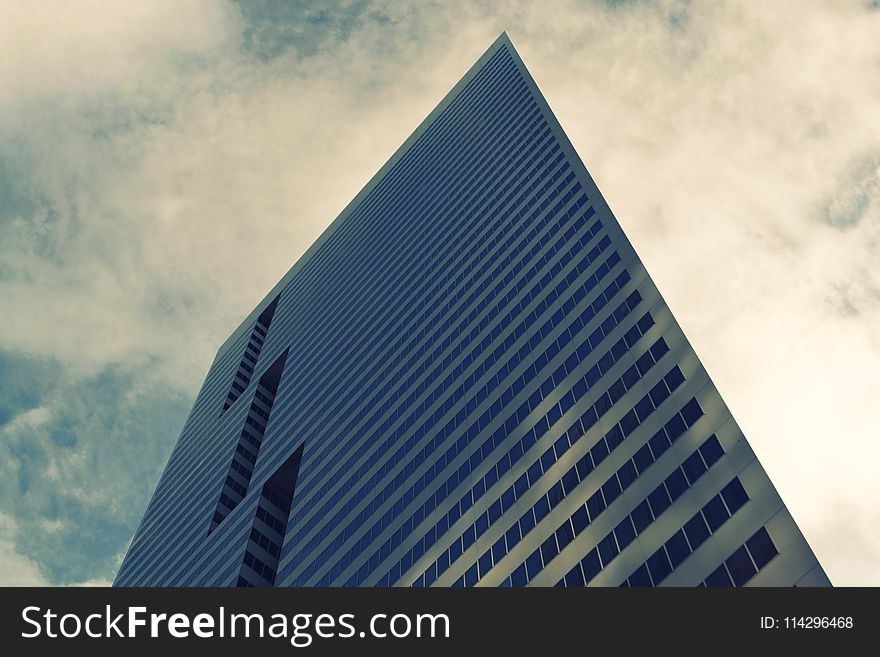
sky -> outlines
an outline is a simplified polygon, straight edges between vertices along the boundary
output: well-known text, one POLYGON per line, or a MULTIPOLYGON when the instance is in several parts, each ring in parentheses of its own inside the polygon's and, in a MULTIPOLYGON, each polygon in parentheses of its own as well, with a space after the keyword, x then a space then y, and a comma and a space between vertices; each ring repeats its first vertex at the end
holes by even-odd
POLYGON ((508 33, 834 584, 880 586, 880 434, 880 3, 876 0, 607 1, 397 2, 350 1, 305 3, 178 0, 25 3, 0 0, 0 434, 0 585, 102 585, 111 582, 215 353, 225 339, 503 30, 508 33))

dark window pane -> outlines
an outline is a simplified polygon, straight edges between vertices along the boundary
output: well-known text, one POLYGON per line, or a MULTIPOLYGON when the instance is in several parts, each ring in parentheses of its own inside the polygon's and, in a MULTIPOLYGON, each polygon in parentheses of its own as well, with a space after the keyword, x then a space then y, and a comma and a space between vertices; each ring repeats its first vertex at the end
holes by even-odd
POLYGON ((541 546, 541 552, 544 564, 547 564, 555 558, 558 553, 558 549, 556 541, 555 534, 551 534, 544 542, 541 546))
POLYGON ((620 420, 620 425, 625 436, 628 436, 638 427, 639 423, 635 410, 631 410, 620 420))
POLYGON ((516 570, 514 570, 511 576, 511 586, 516 587, 521 587, 525 586, 528 582, 526 574, 526 569, 525 564, 521 564, 516 570))
POLYGON ((631 587, 651 587, 652 583, 648 571, 646 564, 644 564, 631 574, 628 580, 631 587))
POLYGON ((633 365, 624 372, 622 379, 628 389, 632 387, 639 379, 640 375, 635 365, 633 365))
POLYGON ((525 564, 529 582, 533 579, 542 568, 540 549, 536 549, 526 560, 525 564))
POLYGON ((629 460, 623 464, 617 473, 621 486, 624 490, 635 480, 638 475, 631 459, 629 460))
POLYGON ((568 545, 574 537, 574 533, 570 521, 566 520, 556 531, 556 537, 560 551, 568 545))
POLYGON ((634 540, 636 534, 631 519, 628 515, 622 522, 618 524, 614 531, 619 547, 621 551, 634 540))
POLYGON ((696 451, 683 462, 682 467, 690 484, 693 485, 706 470, 706 468, 698 451, 696 451))
POLYGON ((649 494, 648 499, 655 518, 659 517, 671 504, 671 501, 664 485, 662 483, 649 494))
POLYGON ((581 506, 571 517, 573 529, 576 535, 589 525, 589 517, 585 507, 581 506))
POLYGON ((723 564, 706 578, 705 582, 708 587, 731 587, 732 583, 723 564))
POLYGON ((675 469, 667 478, 665 481, 666 487, 673 502, 676 500, 688 489, 688 483, 680 467, 675 469))
POLYGON ((585 582, 588 583, 601 571, 601 567, 597 549, 593 548, 581 561, 580 564, 583 570, 585 582))
POLYGON ((729 515, 721 499, 720 495, 715 495, 703 508, 703 512, 710 530, 714 532, 728 519, 729 515))
POLYGON ((580 564, 578 563, 565 576, 564 580, 567 587, 581 587, 585 586, 583 574, 580 564))
POLYGON ((582 482, 586 477, 594 468, 591 456, 588 451, 576 464, 577 474, 582 482))
POLYGON ((633 458, 633 461, 637 468, 639 473, 640 474, 644 473, 647 468, 654 462, 649 446, 646 444, 637 451, 633 458))
POLYGON ((735 513, 740 508, 750 499, 738 478, 734 478, 721 490, 721 494, 731 514, 735 513))
POLYGON ((762 527, 746 542, 748 548, 759 570, 765 566, 778 552, 766 529, 762 527))
POLYGON ((664 381, 661 381, 650 390, 650 395, 655 407, 658 407, 670 394, 664 381))
POLYGON ((547 496, 551 509, 556 507, 563 498, 564 494, 562 483, 558 481, 548 490, 547 496))
POLYGON ((562 477, 562 483, 566 496, 579 484, 579 480, 575 466, 573 467, 562 477))
POLYGON ((598 465, 600 463, 608 456, 609 451, 603 437, 591 448, 590 453, 594 464, 598 465))
POLYGON ((623 395, 627 391, 622 381, 618 380, 611 385, 608 391, 610 398, 612 404, 616 403, 623 395))
POLYGON ((664 339, 661 337, 655 343, 650 350, 655 361, 659 361, 662 356, 666 354, 669 350, 668 346, 664 339))
POLYGON ((535 524, 539 523, 550 511, 550 505, 546 495, 542 497, 534 504, 533 509, 535 517, 535 524))
POLYGON ((621 429, 621 425, 615 425, 605 436, 606 442, 610 451, 612 451, 623 441, 624 435, 621 429))
POLYGON ((654 323, 653 319, 649 313, 646 313, 636 324, 643 335, 654 323))
POLYGON ((605 508, 605 504, 600 489, 588 499, 586 505, 590 515, 591 521, 595 519, 605 508))
POLYGON ((603 567, 607 567, 611 560, 617 556, 618 550, 613 533, 610 533, 597 544, 603 567))
POLYGON ((670 443, 664 430, 662 428, 648 441, 655 459, 657 459, 669 448, 670 443))
POLYGON ((664 427, 671 441, 674 442, 686 429, 685 423, 678 413, 673 418, 668 421, 664 427))
POLYGON ((691 552, 684 534, 683 530, 679 530, 666 542, 665 546, 673 569, 677 567, 691 552))
POLYGON ((665 381, 670 391, 673 391, 684 382, 685 379, 681 371, 677 365, 670 370, 664 378, 665 381))
POLYGON ((650 369, 653 366, 654 362, 649 352, 647 352, 637 359, 636 364, 642 376, 644 376, 650 369))
POLYGON ((670 573, 672 569, 665 551, 665 549, 662 545, 657 551, 648 558, 647 564, 653 580, 656 586, 670 573))
POLYGON ((697 419, 703 415, 703 412, 696 399, 691 399, 681 411, 682 416, 689 428, 695 423, 697 419))
POLYGON ((615 475, 612 475, 606 483, 602 487, 606 505, 610 505, 612 501, 620 495, 621 491, 620 485, 615 475))
POLYGON ((714 434, 708 438, 699 449, 707 466, 711 467, 724 453, 720 443, 714 434))
POLYGON ((685 524, 684 529, 691 546, 692 550, 696 550, 698 546, 702 544, 710 534, 709 530, 701 513, 698 512, 685 524))
POLYGON ((635 406, 635 411, 638 416, 639 423, 644 422, 653 411, 654 407, 649 395, 645 395, 635 406))
POLYGON ((746 546, 742 546, 732 554, 725 562, 735 586, 742 586, 757 572, 745 547, 746 546))
POLYGON ((639 535, 645 529, 653 520, 647 500, 643 500, 631 513, 631 517, 636 530, 639 535))

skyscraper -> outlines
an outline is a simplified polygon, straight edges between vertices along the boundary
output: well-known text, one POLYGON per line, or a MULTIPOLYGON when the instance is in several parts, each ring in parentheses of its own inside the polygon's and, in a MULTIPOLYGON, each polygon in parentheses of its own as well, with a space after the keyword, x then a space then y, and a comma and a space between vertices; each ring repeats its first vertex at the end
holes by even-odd
POLYGON ((577 586, 828 585, 828 579, 506 35, 501 36, 220 348, 117 576, 116 585, 577 586))

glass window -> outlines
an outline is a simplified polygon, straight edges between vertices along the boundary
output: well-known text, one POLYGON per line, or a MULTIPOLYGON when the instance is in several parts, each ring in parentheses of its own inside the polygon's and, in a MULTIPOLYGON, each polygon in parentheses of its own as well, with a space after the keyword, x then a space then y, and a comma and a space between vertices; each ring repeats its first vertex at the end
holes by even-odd
POLYGON ((609 479, 602 487, 603 494, 605 499, 606 505, 610 505, 621 493, 621 487, 616 477, 613 473, 609 479))
POLYGON ((478 582, 478 577, 477 564, 473 564, 466 572, 464 576, 464 585, 468 587, 474 586, 478 582))
POLYGON ((714 532, 728 519, 729 515, 721 499, 720 495, 715 495, 703 508, 703 512, 710 530, 714 532))
POLYGON ((684 534, 683 530, 679 530, 666 542, 665 546, 673 569, 675 569, 690 553, 690 549, 686 538, 684 534))
POLYGON ((669 440, 666 435, 664 429, 661 429, 653 435, 649 441, 649 443, 655 459, 657 459, 669 448, 670 444, 669 440))
POLYGON ((658 407, 665 399, 669 397, 669 392, 664 381, 661 381, 652 388, 649 394, 655 406, 658 407))
POLYGON ((571 467, 562 478, 562 483, 566 495, 570 493, 579 483, 579 479, 577 474, 576 467, 571 467))
POLYGON ((624 415, 620 422, 620 427, 624 436, 629 436, 639 425, 639 420, 636 415, 636 411, 631 409, 629 412, 624 415))
POLYGON ((641 534, 644 530, 653 520, 647 500, 643 500, 630 514, 635 528, 638 534, 641 534))
MULTIPOLYGON (((611 452, 623 441, 623 433, 621 430, 622 420, 620 425, 615 425, 605 436, 606 442, 611 452)), ((626 420, 626 415, 623 419, 626 420)))
POLYGON ((709 530, 701 513, 702 512, 698 512, 685 524, 684 529, 690 544, 692 550, 696 550, 698 546, 702 544, 710 534, 709 530))
MULTIPOLYGON (((653 319, 649 313, 647 313, 638 321, 637 325, 642 334, 648 331, 654 323, 653 319)), ((663 344, 665 345, 665 341, 663 344)))
POLYGON ((571 519, 575 535, 579 534, 584 529, 589 525, 589 517, 585 507, 581 505, 572 516, 571 519))
POLYGON ((735 586, 742 586, 755 575, 757 571, 745 547, 741 545, 725 562, 726 566, 735 586))
POLYGON ((624 372, 622 379, 628 390, 639 380, 640 376, 638 371, 635 365, 633 365, 624 372))
POLYGON ((714 434, 708 438, 699 449, 707 466, 710 467, 724 454, 723 448, 715 435, 714 434))
POLYGON ((603 567, 607 567, 611 560, 612 560, 618 555, 618 548, 613 533, 608 533, 599 543, 597 547, 602 561, 603 567))
POLYGON ((724 564, 722 564, 706 578, 705 582, 708 587, 732 587, 732 582, 725 568, 724 564))
POLYGON ((695 398, 689 401, 681 411, 682 416, 688 427, 692 426, 696 421, 700 417, 703 415, 703 411, 695 398))
POLYGON ((517 569, 515 569, 511 575, 511 585, 514 587, 522 587, 526 585, 528 581, 526 573, 526 568, 525 564, 521 564, 517 569))
POLYGON ((746 543, 749 551, 758 569, 762 569, 778 552, 766 529, 762 526, 746 543))
POLYGON ((672 570, 672 569, 664 547, 662 546, 648 558, 647 563, 653 581, 657 586, 672 570))
POLYGON ((660 360, 660 358, 668 352, 669 348, 665 341, 661 336, 654 344, 650 349, 651 353, 654 358, 655 362, 660 360))
POLYGON ((497 563, 502 558, 506 555, 505 537, 502 535, 495 543, 491 549, 492 559, 493 563, 497 563))
POLYGON ((582 482, 593 469, 593 464, 590 453, 588 451, 576 464, 577 474, 582 482))
POLYGON ((654 407, 649 395, 645 395, 636 403, 635 410, 639 418, 639 422, 644 422, 647 417, 654 411, 654 407))
POLYGON ((655 518, 659 517, 671 504, 670 498, 663 483, 662 483, 650 493, 648 498, 653 514, 655 518))
POLYGON ((621 551, 635 539, 635 529, 629 516, 626 516, 623 521, 616 526, 614 530, 614 533, 617 539, 618 545, 621 551))
POLYGON ((667 478, 665 481, 666 487, 673 502, 676 500, 688 489, 688 483, 681 468, 676 468, 667 478))
POLYGON ((608 391, 610 398, 612 404, 616 403, 626 392, 626 388, 621 380, 616 380, 611 386, 608 391))
POLYGON ((673 418, 668 421, 664 427, 668 436, 673 443, 686 429, 685 423, 680 416, 680 414, 676 414, 673 418))
POLYGON ((558 545, 560 551, 564 549, 574 538, 574 532, 572 528, 570 520, 566 520, 555 532, 558 545))
POLYGON ((692 486, 706 470, 706 466, 703 462, 699 451, 695 451, 686 459, 682 465, 682 468, 692 486))
POLYGON ((608 448, 603 436, 591 449, 590 452, 593 462, 598 465, 600 463, 608 456, 608 448))
POLYGON ((653 464, 654 460, 649 446, 646 444, 641 448, 639 449, 633 457, 633 461, 638 470, 639 474, 644 473, 649 466, 653 464))
POLYGON ((638 475, 634 466, 632 460, 628 460, 620 468, 617 473, 621 486, 624 490, 635 480, 638 475))
POLYGON ((541 553, 543 558, 543 562, 546 564, 553 560, 558 553, 558 547, 556 541, 555 534, 551 534, 541 545, 541 553))
POLYGON ((519 522, 520 532, 523 537, 534 527, 535 523, 533 513, 531 509, 530 509, 525 512, 525 514, 520 518, 519 522))
POLYGON ((685 378, 677 364, 667 374, 664 378, 665 383, 670 391, 674 391, 684 382, 685 378))
POLYGON ((564 497, 563 487, 561 481, 557 481, 548 491, 547 496, 551 509, 556 507, 564 497))
POLYGON ((534 504, 533 508, 535 516, 535 521, 537 525, 549 512, 550 506, 547 496, 545 495, 534 504))
POLYGON ((739 479, 734 477, 720 492, 731 514, 735 513, 740 508, 749 500, 748 496, 739 479))
POLYGON ((520 523, 514 523, 507 531, 505 534, 505 538, 508 548, 508 549, 512 549, 521 539, 520 532, 520 523))
POLYGON ((543 567, 541 560, 541 556, 540 549, 536 549, 526 560, 525 564, 528 578, 530 582, 543 567))
POLYGON ((578 562, 565 576, 564 580, 567 587, 583 587, 585 584, 583 573, 580 565, 578 562))
POLYGON ((591 519, 595 519, 605 508, 605 504, 602 495, 601 490, 598 490, 589 498, 586 504, 591 519))
POLYGON ((582 559, 580 563, 586 583, 588 583, 601 571, 601 567, 597 548, 594 548, 582 559))
POLYGON ((631 587, 651 587, 652 584, 646 563, 642 565, 632 573, 628 580, 631 587))

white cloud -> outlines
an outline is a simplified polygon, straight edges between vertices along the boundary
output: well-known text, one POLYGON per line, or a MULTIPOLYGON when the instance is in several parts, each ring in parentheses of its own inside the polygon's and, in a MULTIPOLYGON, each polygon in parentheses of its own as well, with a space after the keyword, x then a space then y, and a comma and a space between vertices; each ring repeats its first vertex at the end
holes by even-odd
POLYGON ((17 552, 15 546, 17 524, 14 518, 0 511, 0 586, 45 586, 49 584, 40 571, 39 565, 27 557, 17 552))
MULTIPOLYGON (((118 392, 129 401, 117 425, 57 396, 51 414, 70 419, 78 447, 50 460, 47 479, 80 503, 98 506, 111 490, 122 508, 131 502, 113 481, 122 473, 117 446, 151 400, 193 396, 218 345, 334 217, 500 31, 506 28, 832 579, 839 584, 880 583, 880 538, 867 529, 876 517, 874 407, 880 395, 880 190, 880 91, 878 77, 880 12, 868 13, 861 2, 743 2, 508 3, 375 6, 383 20, 363 16, 344 40, 336 32, 317 39, 306 57, 293 50, 265 61, 242 49, 245 21, 234 6, 211 2, 12 4, 0 28, 0 145, 18 202, 9 204, 0 227, 0 348, 60 362, 65 386, 86 385, 110 366, 132 375, 118 392), (103 475, 86 487, 81 477, 96 462, 103 475)), ((160 468, 163 456, 150 452, 149 467, 160 468)), ((135 457, 147 446, 125 444, 135 457)), ((174 436, 151 437, 153 448, 174 436)))

